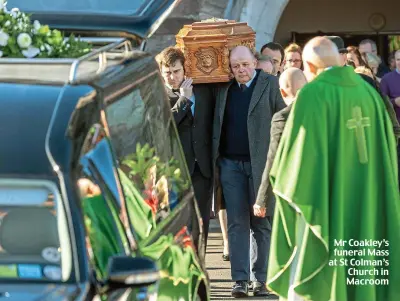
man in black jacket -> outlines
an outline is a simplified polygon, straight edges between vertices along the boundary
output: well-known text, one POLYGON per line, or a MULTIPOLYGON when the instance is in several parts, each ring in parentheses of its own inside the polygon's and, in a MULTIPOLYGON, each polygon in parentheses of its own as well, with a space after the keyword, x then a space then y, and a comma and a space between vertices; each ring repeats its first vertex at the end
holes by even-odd
POLYGON ((213 176, 212 161, 212 133, 214 109, 214 104, 212 90, 206 85, 192 85, 193 82, 191 78, 186 78, 184 68, 185 60, 184 55, 180 49, 173 47, 168 47, 159 54, 157 58, 165 83, 168 96, 170 100, 173 115, 178 131, 193 185, 196 199, 200 210, 203 221, 205 237, 207 241, 212 199, 213 176))
POLYGON ((261 184, 257 196, 255 205, 253 207, 255 216, 262 217, 272 217, 274 212, 274 198, 271 185, 270 184, 269 176, 279 144, 285 125, 298 92, 307 82, 302 70, 292 67, 285 70, 281 75, 279 81, 280 91, 287 106, 283 109, 273 115, 271 123, 270 145, 269 146, 266 164, 262 177, 261 184))

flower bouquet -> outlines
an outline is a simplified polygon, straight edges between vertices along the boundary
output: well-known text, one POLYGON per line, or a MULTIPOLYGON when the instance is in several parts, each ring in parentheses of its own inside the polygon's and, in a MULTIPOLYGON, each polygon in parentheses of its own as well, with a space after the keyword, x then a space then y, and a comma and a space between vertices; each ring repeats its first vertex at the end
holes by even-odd
POLYGON ((56 29, 52 30, 47 25, 43 25, 37 20, 31 22, 30 16, 20 11, 16 7, 8 11, 4 2, 0 0, 0 57, 19 58, 76 58, 91 52, 91 44, 84 42, 72 35, 66 38, 63 33, 56 29))

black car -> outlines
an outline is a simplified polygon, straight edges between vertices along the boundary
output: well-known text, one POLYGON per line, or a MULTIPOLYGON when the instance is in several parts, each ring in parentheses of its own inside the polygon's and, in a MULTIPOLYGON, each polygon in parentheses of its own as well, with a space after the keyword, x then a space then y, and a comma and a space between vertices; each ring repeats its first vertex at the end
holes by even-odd
POLYGON ((78 34, 94 48, 90 53, 75 59, 38 59, 0 58, 0 65, 0 209, 0 300, 209 300, 209 281, 204 265, 204 245, 200 217, 185 161, 157 64, 152 56, 144 52, 145 38, 153 33, 177 2, 172 0, 132 1, 27 1, 17 0, 12 3, 22 11, 33 13, 32 17, 51 27, 78 34))

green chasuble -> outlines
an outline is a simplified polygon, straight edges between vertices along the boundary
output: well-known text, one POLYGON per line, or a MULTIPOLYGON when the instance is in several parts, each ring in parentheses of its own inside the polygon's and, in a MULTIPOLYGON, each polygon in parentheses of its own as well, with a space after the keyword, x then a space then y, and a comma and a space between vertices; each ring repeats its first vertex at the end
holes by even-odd
POLYGON ((396 147, 392 124, 381 97, 349 67, 335 67, 325 71, 301 90, 286 124, 270 176, 276 198, 276 202, 268 272, 268 287, 283 298, 288 298, 289 288, 305 300, 325 301, 400 301, 400 212, 396 147))

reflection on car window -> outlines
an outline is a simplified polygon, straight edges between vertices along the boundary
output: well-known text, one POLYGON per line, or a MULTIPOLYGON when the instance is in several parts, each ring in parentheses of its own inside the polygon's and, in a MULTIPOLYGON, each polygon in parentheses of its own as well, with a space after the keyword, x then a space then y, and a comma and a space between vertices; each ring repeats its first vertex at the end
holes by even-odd
POLYGON ((130 219, 136 232, 140 239, 145 238, 156 226, 160 222, 168 216, 190 190, 190 181, 177 134, 175 128, 172 123, 169 105, 164 99, 163 86, 158 77, 154 76, 145 80, 128 92, 111 100, 106 103, 106 114, 113 148, 116 154, 122 186, 125 194, 130 219))
POLYGON ((69 248, 70 244, 68 237, 66 222, 58 192, 55 194, 57 187, 48 181, 25 180, 11 179, 7 184, 7 180, 0 180, 0 279, 5 278, 9 279, 53 281, 57 282, 68 280, 71 266, 71 252, 69 248), (61 246, 69 246, 64 248, 61 246))
POLYGON ((104 148, 104 144, 109 143, 104 131, 100 125, 95 125, 89 132, 85 141, 81 154, 80 160, 82 168, 81 176, 77 183, 82 201, 83 212, 87 234, 86 238, 86 242, 90 260, 98 278, 101 279, 106 279, 106 270, 109 258, 115 255, 124 254, 128 246, 128 241, 121 220, 119 216, 120 208, 112 192, 110 177, 115 177, 115 175, 107 170, 107 166, 113 166, 113 160, 105 161, 104 148), (101 166, 96 165, 98 161, 99 159, 101 166))
POLYGON ((56 1, 46 0, 32 0, 28 1, 22 0, 12 0, 12 7, 17 7, 23 11, 46 12, 74 12, 101 13, 110 15, 111 14, 127 14, 125 15, 137 14, 139 8, 146 2, 143 0, 128 1, 122 0, 111 1, 107 0, 84 0, 76 1, 60 0, 56 1))

